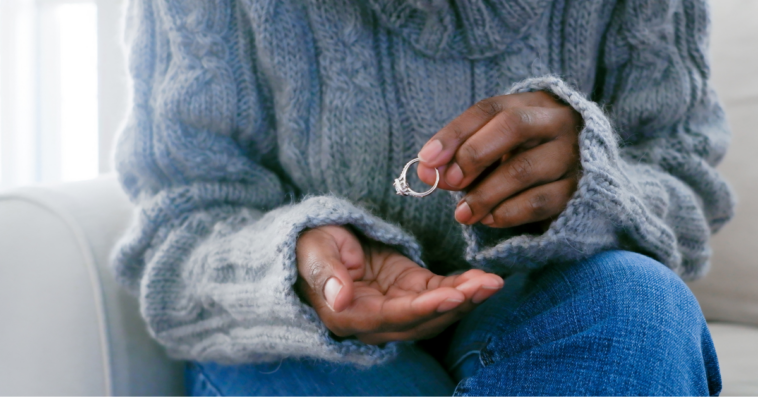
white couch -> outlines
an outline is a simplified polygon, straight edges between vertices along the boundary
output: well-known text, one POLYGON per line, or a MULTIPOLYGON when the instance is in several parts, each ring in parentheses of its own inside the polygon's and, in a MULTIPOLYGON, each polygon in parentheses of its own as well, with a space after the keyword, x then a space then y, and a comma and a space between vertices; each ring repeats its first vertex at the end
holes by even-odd
POLYGON ((52 187, 29 187, 0 195, 0 318, 4 321, 0 328, 0 395, 182 395, 182 363, 169 361, 159 346, 151 340, 140 316, 136 300, 117 286, 108 266, 109 252, 131 218, 132 208, 113 177, 84 182, 65 184, 52 187))
MULTIPOLYGON (((169 361, 161 349, 151 340, 139 315, 136 301, 116 286, 107 266, 109 251, 129 221, 132 209, 112 176, 85 182, 22 188, 0 194, 0 320, 0 395, 167 395, 183 393, 182 363, 169 361)), ((713 270, 708 277, 691 285, 709 321, 721 364, 725 395, 758 395, 758 253, 752 251, 758 241, 758 136, 754 130, 758 124, 758 55, 751 43, 758 40, 758 25, 752 22, 758 15, 758 0, 717 0, 713 3, 714 17, 713 56, 714 60, 714 82, 724 102, 735 134, 732 148, 721 168, 733 184, 741 199, 736 219, 714 238, 713 270)))

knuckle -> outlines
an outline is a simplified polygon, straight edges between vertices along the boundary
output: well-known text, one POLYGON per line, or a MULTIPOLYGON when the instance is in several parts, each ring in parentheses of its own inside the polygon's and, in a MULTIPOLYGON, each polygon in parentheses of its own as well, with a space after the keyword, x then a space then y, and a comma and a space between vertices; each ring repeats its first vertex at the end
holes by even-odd
POLYGON ((512 162, 508 169, 508 173, 510 177, 517 181, 522 183, 526 183, 530 181, 532 177, 534 165, 532 159, 527 156, 517 156, 512 162))
POLYGON ((511 108, 509 113, 513 119, 517 121, 519 125, 525 125, 532 124, 535 120, 535 114, 530 110, 526 108, 517 107, 515 108, 511 108))
POLYGON ((469 143, 467 143, 460 147, 459 152, 459 158, 457 158, 459 165, 464 166, 470 164, 477 164, 481 157, 481 153, 480 149, 469 143))
POLYGON ((550 205, 552 201, 552 196, 545 192, 536 194, 529 198, 528 202, 529 208, 535 217, 544 217, 552 215, 550 205))
POLYGON ((504 112, 498 117, 496 119, 497 124, 495 130, 496 132, 505 137, 511 137, 519 133, 518 123, 518 119, 511 116, 511 110, 509 109, 508 111, 504 112))
POLYGON ((503 110, 503 105, 495 98, 486 98, 476 103, 475 107, 488 116, 492 116, 499 113, 503 110))
POLYGON ((506 137, 515 137, 521 139, 527 138, 526 133, 527 129, 523 127, 535 123, 535 116, 532 111, 522 108, 509 108, 504 110, 498 118, 498 128, 495 130, 506 137))
POLYGON ((452 123, 451 123, 449 127, 450 135, 455 141, 459 141, 463 139, 465 134, 463 129, 462 128, 458 123, 454 122, 452 123))
POLYGON ((326 266, 320 261, 314 260, 308 263, 307 269, 307 277, 308 283, 312 286, 319 286, 325 281, 323 275, 326 266))

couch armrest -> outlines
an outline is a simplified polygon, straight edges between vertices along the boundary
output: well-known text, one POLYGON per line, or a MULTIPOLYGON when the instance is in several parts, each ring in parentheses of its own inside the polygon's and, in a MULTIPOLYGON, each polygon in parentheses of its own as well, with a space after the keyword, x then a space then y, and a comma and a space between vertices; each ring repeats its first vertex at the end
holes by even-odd
POLYGON ((44 187, 29 187, 0 193, 0 318, 4 324, 0 328, 0 394, 73 395, 183 395, 183 363, 169 361, 162 349, 150 337, 139 313, 137 301, 117 286, 108 266, 109 252, 130 221, 132 208, 113 176, 88 181, 44 187))
POLYGON ((714 253, 711 272, 703 279, 690 284, 701 305, 707 319, 758 326, 758 259, 756 259, 755 246, 758 236, 758 170, 755 163, 758 138, 754 128, 758 122, 758 79, 752 77, 752 73, 758 66, 758 52, 754 51, 754 44, 758 37, 758 26, 752 22, 758 10, 758 2, 747 0, 720 0, 711 2, 713 22, 712 49, 713 83, 723 102, 728 120, 733 132, 733 141, 719 169, 731 184, 737 194, 738 200, 734 219, 711 239, 714 253))

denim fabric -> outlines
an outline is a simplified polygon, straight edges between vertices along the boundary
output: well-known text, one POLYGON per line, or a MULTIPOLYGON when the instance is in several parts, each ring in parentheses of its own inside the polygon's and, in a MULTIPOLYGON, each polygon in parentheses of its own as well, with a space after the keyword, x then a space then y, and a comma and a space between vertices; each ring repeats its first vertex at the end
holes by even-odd
POLYGON ((189 363, 187 374, 188 392, 198 395, 531 395, 716 395, 722 389, 716 354, 709 332, 697 302, 685 284, 665 266, 645 256, 623 251, 609 251, 581 262, 553 265, 531 274, 517 274, 506 279, 505 287, 441 336, 421 344, 405 346, 393 361, 367 368, 312 360, 285 360, 279 363, 226 366, 208 363, 189 363))
POLYGON ((330 362, 312 359, 290 359, 275 363, 224 366, 213 363, 202 363, 192 362, 188 364, 185 378, 187 391, 192 395, 218 396, 249 395, 380 395, 391 396, 414 395, 450 395, 455 387, 455 383, 437 361, 416 345, 408 344, 403 347, 395 359, 386 363, 367 367, 357 367, 350 364, 330 362))

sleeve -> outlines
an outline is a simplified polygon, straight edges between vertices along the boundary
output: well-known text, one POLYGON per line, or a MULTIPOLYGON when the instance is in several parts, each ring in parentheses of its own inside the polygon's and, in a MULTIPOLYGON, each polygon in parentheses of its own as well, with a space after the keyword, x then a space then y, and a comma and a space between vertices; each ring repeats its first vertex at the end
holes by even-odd
POLYGON ((551 76, 529 79, 513 86, 509 93, 543 90, 552 92, 583 115, 584 125, 579 138, 582 173, 577 190, 564 211, 544 233, 538 235, 509 230, 493 230, 480 225, 464 227, 468 260, 478 267, 501 273, 534 269, 556 261, 581 260, 604 250, 621 249, 635 251, 655 258, 686 280, 700 277, 708 270, 710 256, 709 237, 733 216, 734 198, 729 187, 714 168, 725 154, 731 136, 724 113, 708 81, 707 44, 709 19, 706 0, 684 0, 677 2, 653 2, 632 0, 620 3, 606 37, 595 103, 557 77, 551 76))
POLYGON ((268 361, 289 357, 309 357, 368 365, 394 356, 398 343, 372 347, 353 339, 335 340, 310 306, 303 303, 292 289, 297 277, 295 243, 301 230, 324 225, 350 225, 369 238, 392 245, 421 265, 420 248, 411 236, 343 199, 331 196, 308 197, 296 203, 276 161, 276 131, 256 69, 246 20, 236 8, 235 0, 213 2, 132 0, 128 8, 125 33, 133 91, 132 109, 117 144, 116 167, 123 187, 137 207, 132 226, 114 250, 112 264, 117 280, 139 299, 141 312, 153 337, 175 358, 231 364, 268 361))

